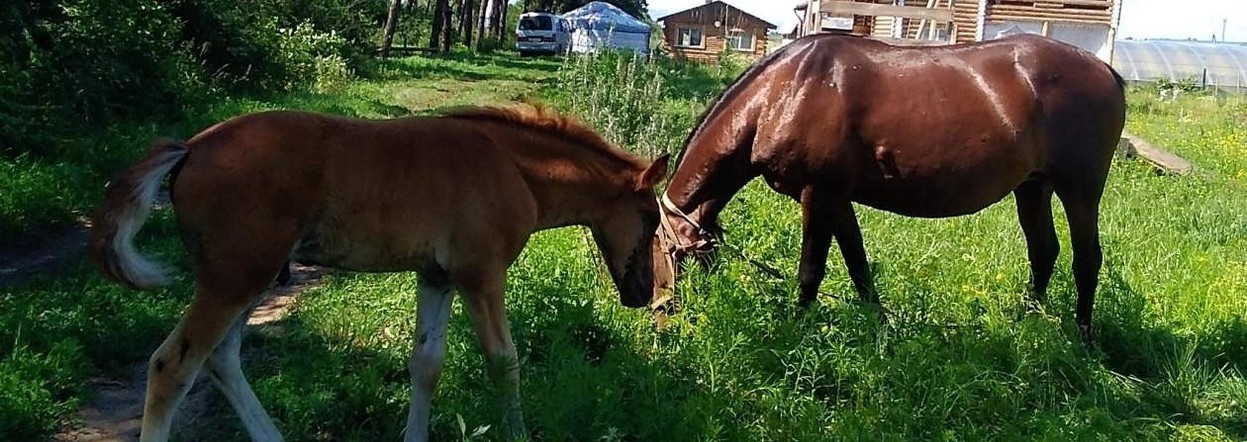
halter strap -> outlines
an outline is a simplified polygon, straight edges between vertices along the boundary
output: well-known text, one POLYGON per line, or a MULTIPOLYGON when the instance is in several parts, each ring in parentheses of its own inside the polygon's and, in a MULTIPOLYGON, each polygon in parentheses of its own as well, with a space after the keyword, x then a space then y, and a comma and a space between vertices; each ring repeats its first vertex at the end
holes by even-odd
POLYGON ((664 192, 658 201, 663 209, 660 214, 661 230, 663 236, 668 244, 668 253, 674 256, 675 252, 691 253, 704 252, 707 245, 713 248, 718 245, 706 229, 677 207, 664 192), (675 214, 697 229, 698 240, 689 244, 682 243, 680 238, 671 222, 668 214, 675 214))

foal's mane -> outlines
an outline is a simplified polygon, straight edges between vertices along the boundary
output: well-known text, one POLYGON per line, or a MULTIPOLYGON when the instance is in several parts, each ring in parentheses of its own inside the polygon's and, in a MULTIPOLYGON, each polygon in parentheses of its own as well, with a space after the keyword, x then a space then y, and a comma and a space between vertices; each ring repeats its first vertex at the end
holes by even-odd
POLYGON ((531 129, 588 147, 599 153, 621 160, 634 167, 645 166, 637 157, 615 146, 605 139, 589 126, 572 117, 564 115, 540 103, 526 103, 509 106, 465 106, 448 108, 440 111, 439 116, 469 120, 501 122, 531 129))

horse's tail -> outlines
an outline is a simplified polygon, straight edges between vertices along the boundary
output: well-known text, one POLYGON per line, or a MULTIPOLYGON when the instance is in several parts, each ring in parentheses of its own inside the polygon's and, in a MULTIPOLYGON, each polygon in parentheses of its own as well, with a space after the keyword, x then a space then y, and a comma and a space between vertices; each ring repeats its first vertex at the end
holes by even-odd
POLYGON ((106 277, 136 289, 144 289, 167 285, 168 279, 162 266, 147 259, 136 250, 133 243, 134 238, 148 217, 152 203, 165 176, 181 165, 189 151, 182 142, 168 139, 162 139, 155 142, 146 156, 119 175, 108 186, 104 203, 97 210, 93 218, 88 249, 91 258, 106 277))
POLYGON ((1122 75, 1109 63, 1105 62, 1104 64, 1114 77, 1119 88, 1124 91, 1126 86, 1126 81, 1122 75))

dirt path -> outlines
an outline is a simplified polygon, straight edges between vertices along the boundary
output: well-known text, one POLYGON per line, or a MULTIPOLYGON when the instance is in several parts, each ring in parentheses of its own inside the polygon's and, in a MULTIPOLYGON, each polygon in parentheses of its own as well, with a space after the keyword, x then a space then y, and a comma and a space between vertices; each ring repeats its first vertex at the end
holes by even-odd
MULTIPOLYGON (((70 421, 51 439, 58 441, 98 442, 109 441, 137 441, 141 426, 147 366, 146 362, 137 362, 130 371, 131 375, 123 379, 100 377, 88 379, 89 388, 94 391, 93 397, 71 416, 70 421)), ((292 264, 290 281, 288 285, 272 289, 267 299, 254 310, 247 323, 253 327, 271 324, 282 320, 294 305, 296 296, 306 290, 319 284, 322 277, 329 272, 324 268, 292 264)), ((196 427, 208 421, 206 417, 208 396, 215 394, 211 383, 204 375, 200 375, 178 412, 174 426, 178 433, 195 433, 196 427)))
POLYGON ((73 225, 31 234, 13 244, 7 244, 0 252, 0 286, 22 280, 37 274, 54 272, 66 264, 80 257, 86 245, 88 223, 84 220, 73 225))

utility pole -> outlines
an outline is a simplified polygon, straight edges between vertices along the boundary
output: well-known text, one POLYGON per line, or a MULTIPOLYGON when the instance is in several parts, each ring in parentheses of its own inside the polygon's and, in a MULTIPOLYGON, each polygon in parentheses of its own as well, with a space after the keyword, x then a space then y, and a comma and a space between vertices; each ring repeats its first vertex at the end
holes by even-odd
POLYGON ((1226 27, 1229 19, 1223 18, 1223 24, 1221 37, 1221 41, 1224 42, 1226 41, 1226 27))

